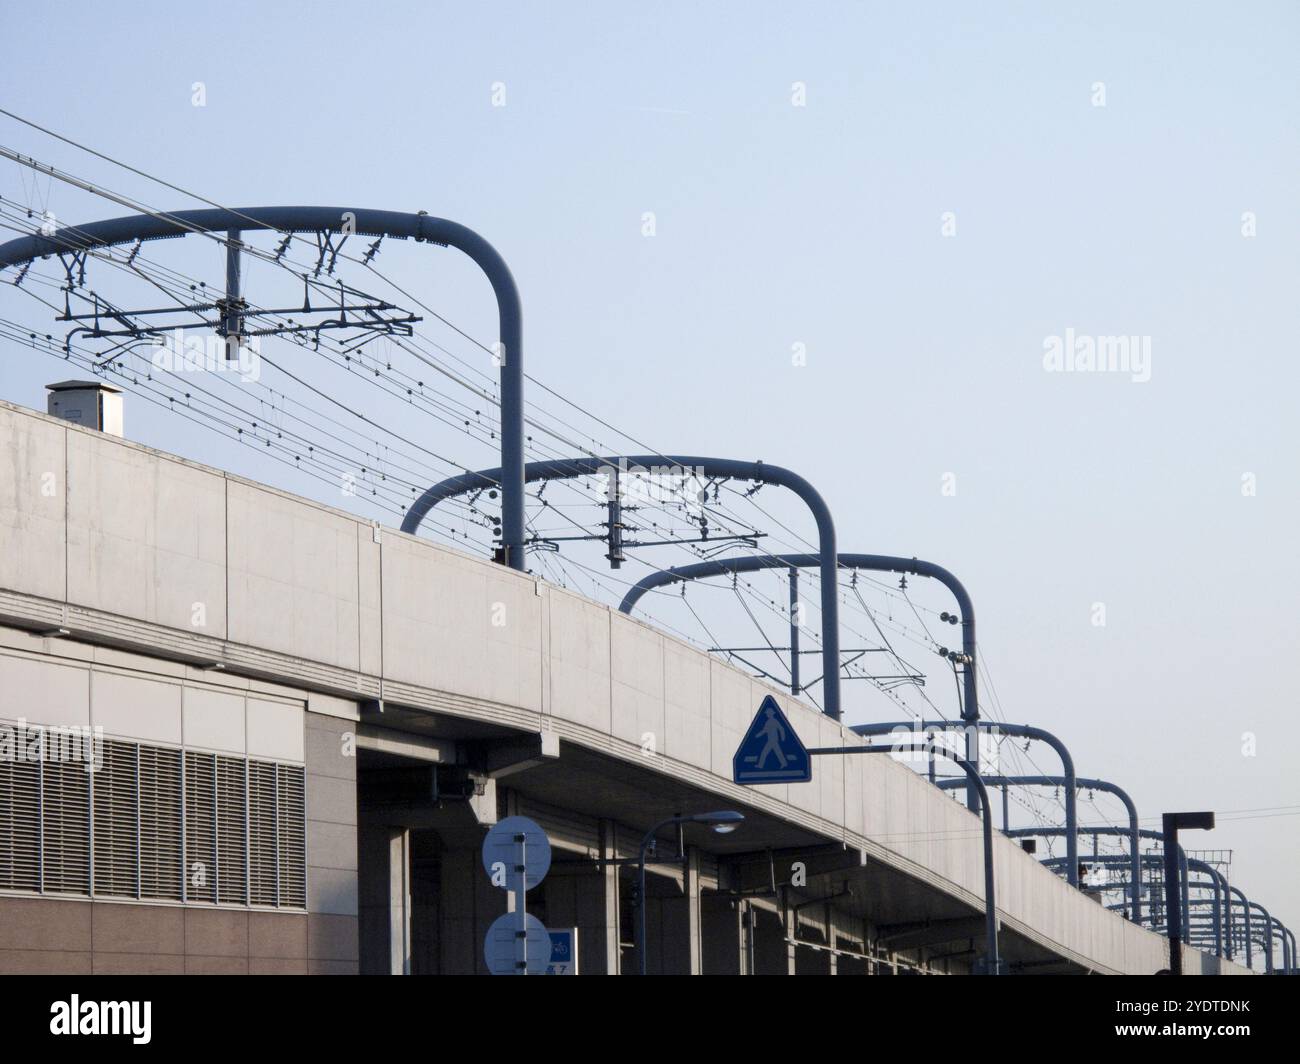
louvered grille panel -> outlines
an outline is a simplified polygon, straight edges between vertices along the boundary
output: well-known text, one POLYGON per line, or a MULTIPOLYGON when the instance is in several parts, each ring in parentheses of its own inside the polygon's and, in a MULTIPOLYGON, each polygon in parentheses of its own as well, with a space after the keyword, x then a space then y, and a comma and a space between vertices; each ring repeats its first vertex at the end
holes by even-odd
POLYGON ((276 787, 276 767, 273 763, 249 762, 249 821, 250 903, 273 906, 277 904, 276 787))
POLYGON ((215 759, 213 755, 187 752, 185 756, 185 826, 186 900, 215 902, 216 898, 216 836, 215 759))
MULTIPOLYGON (((39 811, 40 767, 38 762, 24 760, 0 760, 0 890, 39 890, 39 811)), ((18 750, 14 756, 22 756, 18 750)))
POLYGON ((305 782, 304 771, 301 767, 280 765, 278 769, 277 786, 279 889, 279 902, 280 906, 306 908, 305 831, 305 782))
POLYGON ((141 897, 180 900, 182 871, 181 862, 181 754, 177 750, 140 746, 140 761, 141 897))
POLYGON ((304 768, 120 741, 100 739, 94 772, 81 759, 61 760, 47 747, 45 760, 0 756, 0 890, 85 895, 142 898, 306 908, 305 779, 304 768))
POLYGON ((243 904, 248 900, 246 849, 246 762, 241 759, 217 756, 217 847, 218 851, 217 896, 219 902, 243 904))
POLYGON ((103 742, 103 761, 94 773, 94 885, 96 895, 136 897, 138 858, 137 751, 136 744, 110 740, 103 742))
POLYGON ((81 762, 46 762, 42 764, 43 793, 42 842, 45 892, 88 894, 90 887, 90 810, 91 774, 81 762))

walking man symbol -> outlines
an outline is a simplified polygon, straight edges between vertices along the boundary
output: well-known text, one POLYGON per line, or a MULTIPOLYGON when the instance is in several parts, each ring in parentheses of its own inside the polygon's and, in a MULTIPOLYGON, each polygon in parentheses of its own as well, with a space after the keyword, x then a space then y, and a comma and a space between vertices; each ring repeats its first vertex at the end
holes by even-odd
POLYGON ((784 769, 788 760, 781 748, 786 736, 785 730, 776 718, 776 712, 769 706, 766 710, 766 720, 762 729, 762 734, 766 741, 757 761, 757 768, 762 769, 766 763, 769 754, 775 754, 779 762, 779 768, 784 769))
POLYGON ((765 785, 808 782, 811 778, 811 759, 797 732, 772 696, 768 695, 763 698, 733 757, 733 780, 740 785, 765 785))

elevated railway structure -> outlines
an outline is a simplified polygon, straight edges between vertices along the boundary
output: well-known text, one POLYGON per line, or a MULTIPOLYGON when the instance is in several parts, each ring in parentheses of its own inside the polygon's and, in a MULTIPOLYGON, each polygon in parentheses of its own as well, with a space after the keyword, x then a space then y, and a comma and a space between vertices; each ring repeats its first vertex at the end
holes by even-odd
MULTIPOLYGON (((549 926, 579 928, 579 969, 589 973, 635 971, 632 906, 636 848, 653 823, 717 807, 743 811, 743 826, 725 837, 694 826, 661 839, 646 882, 649 972, 899 974, 968 972, 985 950, 983 839, 978 816, 891 757, 823 758, 811 783, 741 788, 731 781, 731 757, 763 697, 775 697, 809 748, 866 742, 843 724, 738 669, 621 612, 551 584, 300 497, 5 402, 0 406, 0 722, 49 738, 85 728, 100 741, 101 770, 43 760, 0 767, 0 788, 12 797, 0 871, 0 968, 6 971, 483 972, 483 935, 506 901, 485 877, 477 852, 486 828, 508 814, 529 815, 547 830, 556 858, 528 905, 549 926)), ((1150 973, 1168 966, 1167 939, 1088 898, 1000 832, 992 840, 1000 960, 1011 973, 1150 973)), ((1185 971, 1246 973, 1241 963, 1184 946, 1185 971)))

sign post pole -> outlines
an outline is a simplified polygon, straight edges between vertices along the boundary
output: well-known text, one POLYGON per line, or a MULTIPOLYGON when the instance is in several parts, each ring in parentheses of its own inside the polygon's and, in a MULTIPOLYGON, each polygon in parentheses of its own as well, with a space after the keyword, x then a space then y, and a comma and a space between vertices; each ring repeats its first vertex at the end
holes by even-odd
POLYGON ((521 831, 514 835, 517 846, 517 858, 513 888, 513 896, 516 921, 516 947, 515 954, 517 974, 527 975, 527 925, 526 902, 527 835, 521 831))
POLYGON ((528 818, 515 816, 501 821, 489 831, 483 842, 482 857, 484 867, 493 885, 505 890, 510 900, 510 910, 496 919, 488 929, 484 944, 484 956, 488 969, 494 974, 544 974, 550 961, 552 948, 550 933, 540 921, 526 912, 526 893, 543 881, 550 867, 551 851, 549 840, 541 827, 528 818))
MULTIPOLYGON (((763 700, 755 717, 733 757, 733 782, 744 785, 807 782, 812 778, 812 756, 887 753, 903 748, 937 752, 933 743, 908 743, 893 747, 865 746, 805 748, 773 697, 769 694, 763 700)), ((953 761, 966 772, 970 785, 977 793, 982 810, 986 932, 986 956, 979 961, 977 967, 982 974, 1001 974, 996 913, 992 832, 992 809, 987 790, 973 761, 939 749, 939 754, 953 761)))

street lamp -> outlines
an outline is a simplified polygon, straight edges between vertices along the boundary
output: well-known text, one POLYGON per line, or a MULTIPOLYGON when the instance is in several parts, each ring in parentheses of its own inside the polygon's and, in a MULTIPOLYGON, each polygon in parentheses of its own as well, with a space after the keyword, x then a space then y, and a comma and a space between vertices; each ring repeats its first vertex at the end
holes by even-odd
POLYGON ((656 824, 644 837, 639 850, 638 892, 637 897, 638 915, 636 943, 639 975, 647 975, 646 938, 646 860, 648 850, 654 845, 657 833, 665 827, 674 824, 699 823, 711 825, 713 831, 719 834, 727 834, 733 831, 744 818, 743 814, 732 810, 725 810, 689 815, 681 815, 668 818, 656 824))
POLYGON ((1180 829, 1198 829, 1209 830, 1215 828, 1215 816, 1213 812, 1180 812, 1163 814, 1162 822, 1165 872, 1166 921, 1170 952, 1169 974, 1179 976, 1183 974, 1182 953, 1182 922, 1181 899, 1178 887, 1178 834, 1180 829))

